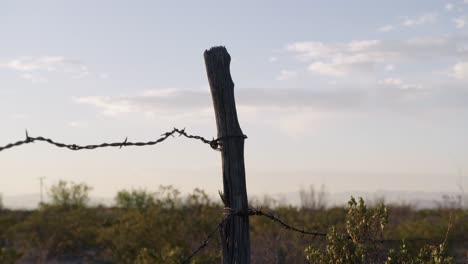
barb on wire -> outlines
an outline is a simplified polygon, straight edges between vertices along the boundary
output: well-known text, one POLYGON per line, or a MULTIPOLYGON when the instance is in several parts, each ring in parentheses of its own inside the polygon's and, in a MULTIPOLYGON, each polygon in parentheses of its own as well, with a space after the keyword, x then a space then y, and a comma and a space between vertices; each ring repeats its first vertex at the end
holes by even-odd
POLYGON ((203 249, 206 247, 212 238, 217 232, 219 230, 223 227, 226 222, 230 217, 230 215, 225 215, 222 220, 216 227, 207 237, 200 245, 197 249, 193 251, 193 253, 182 262, 180 263, 183 264, 189 264, 192 259, 203 249))
POLYGON ((181 129, 174 128, 173 130, 165 133, 161 135, 161 137, 153 141, 143 142, 129 142, 127 137, 123 142, 106 143, 90 145, 86 145, 68 144, 57 142, 49 138, 41 137, 30 137, 26 129, 26 139, 22 140, 12 143, 0 147, 0 151, 1 151, 15 147, 25 144, 33 143, 37 141, 40 141, 48 143, 60 148, 65 148, 76 151, 78 150, 89 149, 87 150, 108 147, 118 147, 120 148, 128 146, 146 146, 155 145, 164 141, 168 138, 177 134, 180 136, 183 136, 187 138, 198 140, 206 144, 210 145, 213 149, 218 150, 220 149, 221 143, 222 138, 209 140, 201 136, 196 135, 192 135, 185 132, 185 128, 181 129))

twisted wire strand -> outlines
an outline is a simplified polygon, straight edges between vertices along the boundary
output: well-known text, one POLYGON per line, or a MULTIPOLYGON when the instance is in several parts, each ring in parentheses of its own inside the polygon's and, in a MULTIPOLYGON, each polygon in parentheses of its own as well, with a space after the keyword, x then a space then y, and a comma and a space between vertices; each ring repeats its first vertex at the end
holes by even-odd
POLYGON ((303 234, 304 235, 310 235, 316 237, 326 237, 327 233, 316 232, 312 231, 305 231, 304 229, 300 229, 287 224, 282 220, 278 218, 271 213, 266 213, 260 210, 250 208, 248 212, 249 217, 250 216, 262 216, 267 218, 281 225, 288 230, 303 234))
MULTIPOLYGON (((100 148, 111 147, 118 147, 120 148, 130 146, 148 146, 155 145, 164 141, 168 138, 177 134, 184 137, 201 141, 203 143, 210 145, 212 149, 219 150, 223 142, 221 141, 227 137, 209 140, 201 136, 188 134, 185 130, 185 128, 183 129, 174 128, 174 129, 163 134, 157 139, 152 141, 142 142, 130 142, 127 137, 123 142, 104 143, 87 145, 68 144, 57 142, 49 138, 41 137, 43 136, 33 137, 29 136, 28 132, 26 130, 26 138, 22 140, 2 146, 0 148, 0 152, 11 148, 20 146, 24 144, 28 144, 40 141, 41 142, 45 142, 60 148, 66 148, 74 151, 86 149, 89 150, 100 148)), ((233 135, 228 137, 234 137, 233 135)))
MULTIPOLYGON (((310 231, 305 231, 304 229, 300 229, 296 227, 289 225, 282 220, 273 215, 272 213, 264 212, 260 210, 250 208, 248 212, 248 216, 260 216, 265 217, 279 224, 288 230, 299 233, 303 235, 307 235, 315 237, 325 237, 329 234, 326 233, 310 231)), ((369 239, 362 241, 358 241, 364 243, 396 243, 404 241, 407 242, 436 242, 439 240, 435 238, 413 237, 408 238, 400 239, 369 239)), ((467 239, 450 239, 450 241, 454 242, 461 242, 468 241, 468 237, 467 239)), ((244 215, 241 213, 232 213, 235 215, 244 215)), ((346 239, 353 239, 349 234, 346 239)), ((444 244, 447 240, 447 234, 444 241, 444 244)), ((450 226, 448 232, 450 230, 450 226)))
POLYGON ((225 215, 222 220, 215 228, 200 245, 200 246, 195 249, 191 255, 184 260, 181 264, 189 264, 192 259, 203 249, 206 247, 212 238, 224 225, 231 216, 229 215, 225 215))

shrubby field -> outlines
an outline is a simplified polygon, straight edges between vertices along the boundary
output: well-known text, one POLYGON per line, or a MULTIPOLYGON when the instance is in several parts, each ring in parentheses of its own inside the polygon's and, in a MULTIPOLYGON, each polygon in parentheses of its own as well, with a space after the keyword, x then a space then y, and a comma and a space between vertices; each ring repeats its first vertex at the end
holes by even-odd
MULTIPOLYGON (((223 208, 221 204, 210 199, 203 190, 195 189, 190 195, 182 197, 178 191, 170 186, 163 186, 154 192, 142 190, 124 190, 117 193, 114 207, 98 206, 88 206, 90 187, 83 184, 60 182, 50 188, 50 203, 40 205, 38 209, 29 211, 0 209, 0 263, 180 263, 198 247, 221 220, 223 208)), ((270 212, 290 225, 306 230, 327 232, 327 237, 314 237, 302 235, 286 229, 264 217, 254 216, 250 218, 251 229, 252 263, 434 263, 468 263, 468 210, 441 207, 436 209, 415 210, 409 205, 391 206, 377 205, 368 207, 362 199, 351 198, 347 207, 325 208, 323 201, 315 201, 313 195, 299 207, 277 205, 270 199, 260 203, 252 201, 251 206, 270 212)), ((194 258, 192 263, 220 263, 221 255, 219 236, 215 236, 208 246, 194 258)))

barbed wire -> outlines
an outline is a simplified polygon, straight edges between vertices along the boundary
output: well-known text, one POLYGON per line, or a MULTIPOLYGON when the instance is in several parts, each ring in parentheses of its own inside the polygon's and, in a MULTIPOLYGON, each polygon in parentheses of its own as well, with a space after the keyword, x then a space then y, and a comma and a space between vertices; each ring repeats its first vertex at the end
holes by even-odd
POLYGON ((206 247, 212 238, 217 232, 219 230, 223 227, 226 222, 231 216, 229 215, 225 215, 222 220, 215 228, 200 245, 197 249, 195 249, 191 255, 184 260, 181 264, 189 264, 190 262, 200 251, 206 247))
MULTIPOLYGON (((176 135, 185 137, 191 139, 199 140, 203 143, 210 145, 211 148, 215 150, 221 150, 222 146, 222 141, 227 138, 238 137, 246 139, 247 135, 229 135, 215 139, 209 140, 201 136, 188 134, 184 129, 173 128, 172 130, 163 134, 156 140, 144 142, 130 142, 127 137, 121 142, 106 143, 86 145, 68 144, 57 142, 49 138, 41 137, 43 136, 33 137, 30 136, 26 130, 26 138, 22 140, 0 147, 0 152, 11 148, 20 146, 24 144, 34 143, 35 141, 45 142, 60 148, 66 148, 70 150, 76 151, 85 149, 89 150, 108 147, 118 147, 120 148, 128 146, 148 146, 155 145, 164 141, 170 137, 174 137, 176 135)), ((192 254, 185 259, 181 264, 187 264, 202 250, 206 247, 216 233, 217 232, 224 227, 225 223, 233 216, 259 216, 264 217, 283 226, 287 230, 309 236, 318 237, 327 237, 327 233, 311 231, 307 231, 290 225, 286 223, 271 213, 257 209, 249 208, 247 213, 240 212, 236 212, 230 208, 224 208, 223 218, 209 234, 205 240, 194 250, 192 254)), ((378 240, 372 239, 361 242, 384 243, 392 243, 401 242, 403 239, 382 239, 378 240)), ((407 242, 426 241, 435 241, 438 239, 421 238, 416 237, 412 238, 406 238, 403 240, 407 242)), ((452 241, 468 241, 467 239, 449 239, 452 241)), ((352 236, 347 236, 347 239, 352 239, 352 236)), ((444 240, 447 241, 447 236, 444 240)))
MULTIPOLYGON (((328 234, 326 233, 311 231, 306 231, 293 226, 287 224, 282 220, 278 218, 271 213, 267 212, 263 212, 262 210, 250 208, 247 213, 237 212, 230 208, 226 207, 224 210, 223 215, 224 215, 223 219, 216 227, 208 236, 206 240, 186 259, 181 264, 187 264, 203 249, 207 246, 209 242, 217 231, 222 228, 227 221, 233 216, 260 216, 265 217, 274 222, 278 223, 288 230, 296 232, 301 234, 316 237, 327 237, 328 234)), ((435 242, 439 240, 434 238, 430 238, 412 237, 414 238, 394 239, 370 239, 360 242, 367 243, 401 243, 402 241, 409 242, 435 242)), ((468 239, 458 239, 454 238, 449 241, 456 242, 463 242, 468 241, 468 239)), ((444 242, 445 244, 448 239, 448 230, 444 242)), ((352 239, 352 237, 348 235, 346 238, 348 239, 352 239)))
MULTIPOLYGON (((278 218, 271 213, 267 213, 257 209, 250 208, 248 214, 250 216, 262 216, 267 218, 281 225, 288 230, 296 232, 305 235, 316 237, 325 237, 329 234, 319 232, 307 231, 298 228, 287 224, 282 220, 278 218)), ((366 243, 398 243, 403 241, 408 242, 435 242, 441 240, 436 238, 412 237, 408 238, 398 239, 369 239, 359 242, 366 243)), ((468 239, 459 239, 453 238, 449 241, 456 242, 461 242, 468 241, 468 239)), ((448 240, 448 231, 445 238, 444 243, 448 240)), ((346 238, 351 240, 353 238, 349 234, 346 238)), ((238 215, 242 215, 241 213, 237 213, 238 215)))
POLYGON ((303 228, 302 230, 287 224, 283 221, 275 216, 271 213, 266 213, 260 210, 250 208, 248 212, 249 217, 250 216, 262 216, 267 218, 277 223, 278 223, 288 230, 289 230, 300 233, 304 235, 310 235, 315 237, 319 236, 320 237, 326 237, 327 233, 316 232, 310 231, 305 231, 303 228))
POLYGON ((130 146, 148 146, 155 145, 164 141, 168 138, 177 134, 186 138, 198 140, 204 143, 209 145, 216 150, 220 150, 222 144, 222 140, 229 137, 239 137, 248 138, 244 135, 238 136, 235 135, 231 136, 227 136, 215 139, 209 140, 201 136, 188 134, 185 130, 185 128, 183 129, 174 128, 173 130, 165 133, 161 135, 161 137, 155 140, 146 142, 130 142, 127 137, 123 142, 105 143, 88 145, 68 144, 57 142, 49 138, 46 138, 41 136, 37 137, 30 137, 26 130, 26 139, 11 143, 4 146, 0 147, 0 151, 1 151, 26 144, 33 143, 37 141, 40 141, 48 143, 60 148, 66 148, 74 151, 86 149, 88 150, 100 148, 111 147, 118 147, 120 148, 130 146))

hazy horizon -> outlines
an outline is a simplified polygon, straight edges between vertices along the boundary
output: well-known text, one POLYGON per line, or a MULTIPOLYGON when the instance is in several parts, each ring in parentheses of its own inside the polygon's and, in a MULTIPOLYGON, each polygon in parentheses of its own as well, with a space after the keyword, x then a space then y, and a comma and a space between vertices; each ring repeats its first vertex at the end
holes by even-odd
MULTIPOLYGON (((345 207, 351 197, 357 198, 361 197, 371 206, 384 201, 386 205, 409 206, 414 209, 431 209, 439 207, 456 208, 466 208, 467 204, 466 194, 459 192, 437 192, 393 191, 380 190, 368 192, 362 191, 352 191, 331 193, 325 188, 323 194, 323 205, 327 208, 338 206, 345 207)), ((304 189, 285 193, 274 193, 252 194, 248 197, 252 207, 265 206, 269 206, 273 207, 280 206, 291 206, 302 207, 300 192, 303 190, 310 195, 309 186, 304 189)), ((14 209, 37 209, 41 201, 41 197, 39 192, 36 193, 20 194, 8 196, 2 196, 3 208, 14 209)), ((96 206, 100 205, 109 206, 115 206, 116 203, 115 198, 117 193, 112 196, 101 196, 90 190, 88 206, 96 206)), ((51 198, 48 194, 48 190, 44 190, 43 198, 43 202, 47 204, 51 202, 51 198)), ((159 189, 136 189, 128 188, 127 191, 136 190, 143 190, 150 194, 155 194, 159 189)), ((211 201, 220 203, 219 195, 213 193, 208 194, 211 201)), ((315 192, 315 199, 320 194, 321 188, 314 188, 315 192)), ((185 200, 189 193, 181 193, 180 198, 185 200)))

